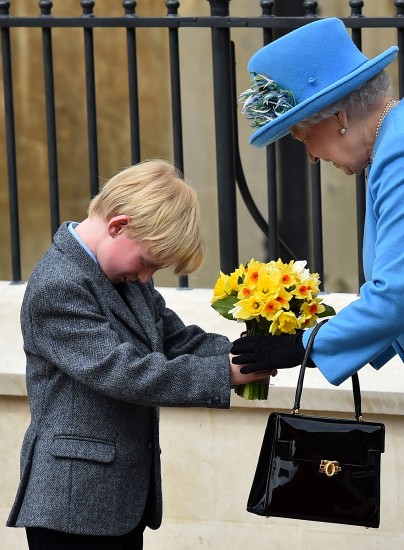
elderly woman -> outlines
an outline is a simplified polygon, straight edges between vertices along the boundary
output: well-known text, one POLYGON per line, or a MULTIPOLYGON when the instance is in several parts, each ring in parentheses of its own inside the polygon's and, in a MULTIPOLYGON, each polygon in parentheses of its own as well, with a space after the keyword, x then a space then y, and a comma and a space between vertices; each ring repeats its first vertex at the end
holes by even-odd
MULTIPOLYGON (((356 48, 339 18, 330 18, 313 22, 286 35, 261 49, 251 58, 248 68, 252 78, 252 88, 242 94, 244 114, 250 119, 256 129, 249 142, 259 147, 269 144, 289 133, 305 145, 310 162, 315 163, 321 159, 332 163, 346 174, 358 174, 367 169, 367 200, 363 257, 366 280, 360 290, 360 298, 346 307, 321 328, 316 336, 310 356, 312 362, 332 384, 338 385, 369 362, 377 370, 396 354, 404 359, 404 105, 393 98, 391 82, 384 69, 397 56, 398 47, 392 47, 373 59, 368 59, 356 48)), ((235 364, 248 364, 240 370, 245 373, 292 367, 300 364, 312 329, 297 334, 272 337, 247 336, 234 342, 232 352, 239 357, 232 359, 235 364)))

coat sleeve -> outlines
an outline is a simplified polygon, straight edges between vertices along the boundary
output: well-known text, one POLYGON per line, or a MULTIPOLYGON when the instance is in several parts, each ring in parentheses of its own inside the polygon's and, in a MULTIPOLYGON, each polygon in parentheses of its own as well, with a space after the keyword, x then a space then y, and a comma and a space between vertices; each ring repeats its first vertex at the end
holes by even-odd
MULTIPOLYGON (((394 356, 396 347, 394 342, 403 338, 404 300, 404 182, 403 150, 404 129, 396 131, 394 124, 379 146, 375 162, 370 171, 368 180, 364 251, 366 282, 361 288, 359 299, 351 303, 321 328, 316 337, 311 357, 325 377, 333 384, 338 385, 369 362, 377 369, 394 356)), ((307 345, 311 329, 304 334, 303 345, 307 345)))
POLYGON ((226 339, 217 335, 208 335, 197 327, 186 328, 178 316, 166 309, 160 301, 161 317, 154 326, 149 327, 150 331, 156 331, 160 335, 158 341, 164 341, 164 345, 151 346, 146 339, 138 338, 125 328, 121 330, 115 318, 106 316, 92 290, 79 282, 48 278, 46 284, 30 286, 22 310, 22 322, 25 349, 29 365, 40 365, 50 376, 54 368, 93 389, 114 398, 147 406, 186 406, 226 408, 230 406, 230 372, 228 355, 229 343, 226 339))
POLYGON ((202 358, 206 358, 218 356, 229 353, 231 346, 228 337, 214 333, 208 333, 196 325, 185 325, 178 315, 173 311, 166 307, 165 300, 157 290, 153 289, 153 300, 158 309, 158 316, 163 320, 164 326, 164 352, 167 358, 171 359, 186 354, 190 354, 202 358))

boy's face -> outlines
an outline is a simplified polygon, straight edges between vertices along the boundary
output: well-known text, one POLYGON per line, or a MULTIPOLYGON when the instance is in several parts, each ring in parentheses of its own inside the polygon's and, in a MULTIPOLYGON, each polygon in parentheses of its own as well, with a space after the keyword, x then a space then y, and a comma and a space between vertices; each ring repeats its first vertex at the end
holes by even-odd
POLYGON ((114 217, 109 223, 109 238, 104 245, 102 253, 98 253, 97 258, 101 268, 109 279, 113 284, 137 280, 144 284, 148 282, 155 272, 163 267, 158 262, 142 243, 130 238, 126 234, 127 223, 113 223, 114 217))

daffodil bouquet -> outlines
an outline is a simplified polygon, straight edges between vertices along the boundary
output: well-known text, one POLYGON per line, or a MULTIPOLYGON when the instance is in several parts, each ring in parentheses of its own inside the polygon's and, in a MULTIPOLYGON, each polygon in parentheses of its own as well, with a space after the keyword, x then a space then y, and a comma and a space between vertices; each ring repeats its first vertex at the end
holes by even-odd
MULTIPOLYGON (((318 273, 311 273, 306 267, 307 261, 292 261, 284 264, 280 259, 266 263, 251 259, 247 264, 243 265, 228 275, 221 272, 214 288, 214 295, 211 301, 212 307, 221 315, 228 319, 246 323, 247 335, 278 335, 282 333, 296 334, 296 330, 309 328, 317 324, 317 319, 334 315, 335 311, 332 307, 324 304, 319 296, 320 279, 318 273)), ((243 385, 237 386, 235 390, 236 394, 248 399, 266 399, 268 395, 268 385, 260 382, 254 382, 243 385)))

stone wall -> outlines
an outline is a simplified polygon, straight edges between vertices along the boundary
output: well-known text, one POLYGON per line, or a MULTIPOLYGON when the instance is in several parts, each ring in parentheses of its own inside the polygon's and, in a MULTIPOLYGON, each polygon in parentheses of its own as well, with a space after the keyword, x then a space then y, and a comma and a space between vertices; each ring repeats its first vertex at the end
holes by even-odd
MULTIPOLYGON (((161 408, 161 434, 164 516, 163 526, 157 531, 146 530, 146 547, 155 550, 193 550, 200 547, 215 550, 241 550, 270 547, 277 550, 308 547, 312 550, 321 550, 334 546, 342 546, 347 550, 362 550, 399 549, 404 543, 403 515, 404 505, 404 480, 401 474, 404 445, 404 371, 401 361, 392 361, 378 373, 368 366, 361 370, 362 406, 365 419, 384 422, 386 426, 386 450, 382 458, 381 526, 378 530, 356 527, 272 518, 260 518, 246 512, 245 508, 268 415, 271 410, 291 410, 298 369, 284 371, 274 379, 267 402, 248 402, 234 395, 230 410, 161 408)), ((0 539, 5 550, 22 550, 27 548, 23 530, 3 527, 17 488, 20 445, 30 418, 24 383, 24 359, 19 328, 19 308, 25 286, 0 282, 0 442, 0 539)), ((238 337, 241 326, 220 317, 209 306, 212 291, 208 289, 184 290, 160 288, 168 306, 176 310, 186 323, 196 323, 207 330, 224 333, 231 339, 238 337)), ((353 399, 349 380, 338 387, 330 386, 318 371, 310 370, 306 377, 301 410, 313 415, 353 417, 353 399)), ((329 294, 326 300, 338 310, 357 297, 347 294, 329 294)))

